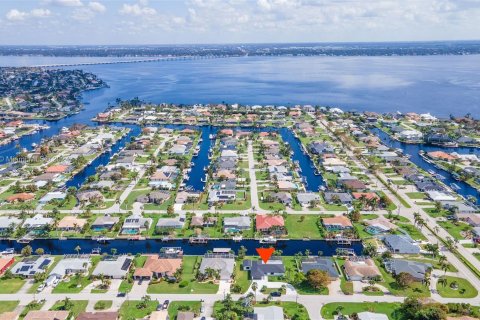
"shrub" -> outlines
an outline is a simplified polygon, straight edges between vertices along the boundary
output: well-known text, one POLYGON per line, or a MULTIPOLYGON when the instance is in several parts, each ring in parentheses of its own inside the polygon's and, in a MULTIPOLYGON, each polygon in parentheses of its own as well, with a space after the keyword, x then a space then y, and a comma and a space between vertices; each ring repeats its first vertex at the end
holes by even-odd
POLYGON ((188 286, 189 282, 186 280, 184 280, 180 282, 179 285, 180 288, 184 288, 184 287, 188 286))

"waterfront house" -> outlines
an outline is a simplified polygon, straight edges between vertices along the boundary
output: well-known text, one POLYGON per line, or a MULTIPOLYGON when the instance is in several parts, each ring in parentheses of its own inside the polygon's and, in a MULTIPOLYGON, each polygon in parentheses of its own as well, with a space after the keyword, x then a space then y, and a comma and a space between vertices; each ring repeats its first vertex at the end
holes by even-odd
POLYGON ((125 219, 121 230, 121 234, 130 235, 134 234, 135 235, 147 230, 151 225, 153 220, 150 218, 146 218, 144 217, 140 214, 133 214, 125 219))
POLYGON ((0 257, 0 275, 2 275, 10 266, 14 264, 15 260, 15 258, 12 254, 11 256, 0 257))
POLYGON ((295 183, 291 181, 279 180, 278 182, 277 180, 278 189, 280 190, 287 191, 292 190, 296 190, 298 189, 298 185, 295 183))
POLYGON ((57 229, 63 231, 81 231, 85 225, 86 225, 87 221, 86 219, 79 218, 76 216, 64 216, 58 223, 57 229))
POLYGON ((97 312, 84 312, 80 313, 76 319, 77 320, 116 320, 120 319, 119 317, 119 313, 115 311, 101 311, 97 312))
POLYGON ((286 234, 285 224, 283 216, 279 215, 267 215, 257 214, 255 223, 256 227, 256 231, 264 234, 281 235, 286 234))
POLYGON ((96 218, 91 227, 93 231, 110 230, 119 222, 119 217, 113 217, 108 215, 104 215, 97 218, 96 218))
POLYGON ((184 221, 177 217, 175 218, 160 218, 157 223, 156 226, 156 231, 160 233, 163 232, 167 231, 171 229, 182 229, 184 226, 184 221))
POLYGON ((430 264, 407 260, 401 259, 389 259, 384 262, 386 270, 391 273, 395 276, 401 273, 406 273, 410 275, 414 281, 423 281, 428 270, 432 268, 432 265, 430 264))
POLYGON ((181 156, 185 155, 187 151, 187 145, 175 144, 168 150, 168 153, 175 155, 181 156))
POLYGON ((0 216, 0 235, 3 235, 7 233, 8 230, 13 231, 21 224, 22 220, 13 216, 0 216))
POLYGON ((434 190, 430 191, 426 191, 427 196, 433 201, 437 201, 441 202, 448 201, 456 201, 457 198, 445 192, 438 191, 434 190))
POLYGON ((57 310, 53 311, 45 311, 41 310, 35 311, 33 310, 28 312, 24 318, 24 320, 66 320, 68 319, 70 315, 70 311, 57 310))
POLYGON ((136 268, 134 273, 133 278, 137 280, 150 280, 153 278, 159 279, 165 277, 173 277, 176 272, 181 269, 182 265, 182 258, 164 258, 157 255, 151 255, 146 259, 144 266, 140 268, 136 268))
POLYGON ((460 216, 456 214, 455 217, 456 215, 459 219, 460 220, 464 221, 470 225, 474 227, 480 227, 480 214, 466 214, 460 215, 460 216))
POLYGON ((455 156, 442 151, 432 151, 434 152, 429 152, 428 151, 427 156, 435 160, 451 161, 457 159, 457 157, 455 156))
POLYGON ((120 279, 125 278, 129 270, 130 266, 132 262, 132 258, 123 254, 122 256, 109 256, 103 257, 101 261, 97 265, 95 269, 92 274, 93 276, 97 277, 102 275, 108 278, 116 279, 120 279))
POLYGON ((322 223, 324 226, 328 231, 339 231, 353 228, 353 225, 349 219, 345 216, 334 216, 336 217, 322 218, 322 223))
POLYGON ((275 257, 271 257, 266 264, 265 262, 258 260, 249 260, 247 259, 243 261, 243 270, 249 271, 251 280, 263 280, 268 278, 268 276, 281 276, 285 274, 285 267, 282 260, 275 257))
POLYGON ((53 257, 41 256, 31 256, 33 257, 28 257, 17 263, 11 270, 13 274, 27 278, 33 278, 35 274, 45 272, 50 265, 53 261, 53 257))
POLYGON ((42 230, 46 228, 53 223, 53 219, 51 218, 45 217, 41 214, 36 214, 34 217, 25 219, 24 224, 23 222, 23 227, 30 231, 35 230, 42 230))
POLYGON ((233 255, 207 255, 203 258, 198 272, 202 275, 206 274, 207 269, 211 269, 215 270, 219 272, 219 280, 230 280, 234 271, 235 260, 233 255))
POLYGON ((378 268, 372 259, 368 258, 358 257, 354 257, 356 258, 351 258, 345 262, 343 267, 345 275, 349 281, 357 281, 375 279, 381 277, 381 274, 378 268))
POLYGON ((368 220, 364 220, 367 225, 365 229, 366 232, 373 235, 381 234, 391 232, 389 231, 397 229, 397 226, 389 221, 389 220, 382 216, 378 217, 379 218, 368 220))
POLYGON ((189 226, 192 228, 193 227, 210 227, 214 226, 217 222, 217 218, 215 217, 209 217, 197 216, 193 216, 191 219, 189 226))
POLYGON ((303 208, 304 207, 308 207, 312 204, 310 203, 316 203, 320 201, 320 195, 316 193, 312 192, 300 192, 302 193, 297 193, 297 200, 303 208))
POLYGON ((239 216, 237 217, 224 217, 223 222, 224 232, 238 232, 243 230, 247 230, 251 228, 251 221, 250 217, 246 216, 239 216))
POLYGON ((49 277, 55 277, 58 279, 62 279, 66 276, 74 274, 81 274, 86 275, 91 265, 91 261, 89 255, 69 255, 63 257, 56 265, 50 273, 49 277))
POLYGON ((301 268, 302 272, 306 274, 309 270, 318 270, 325 271, 332 281, 338 279, 339 275, 338 271, 332 259, 325 257, 315 257, 313 258, 307 258, 301 262, 301 268))
POLYGON ((465 214, 470 214, 478 212, 477 208, 471 205, 461 201, 443 201, 441 204, 444 209, 449 210, 457 215, 457 217, 462 215, 465 214))
POLYGON ((383 240, 388 249, 393 253, 400 254, 420 254, 420 247, 416 244, 408 236, 404 235, 385 235, 383 240))
POLYGON ((353 199, 350 194, 346 193, 332 192, 325 192, 324 195, 325 202, 329 204, 344 204, 344 205, 352 203, 353 199))
POLYGON ((253 311, 253 315, 254 315, 253 319, 258 320, 282 320, 284 319, 284 315, 283 308, 278 306, 270 306, 266 307, 254 307, 253 311))

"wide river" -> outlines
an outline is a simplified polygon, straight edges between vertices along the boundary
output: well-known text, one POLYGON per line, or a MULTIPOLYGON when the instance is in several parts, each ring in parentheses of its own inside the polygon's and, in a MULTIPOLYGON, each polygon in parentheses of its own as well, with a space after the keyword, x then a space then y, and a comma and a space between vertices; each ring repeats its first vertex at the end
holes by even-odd
MULTIPOLYGON (((401 56, 367 57, 238 57, 201 60, 185 60, 124 64, 81 66, 82 69, 95 73, 112 87, 86 100, 94 104, 94 111, 102 110, 109 102, 114 103, 116 97, 126 99, 137 96, 148 101, 182 103, 218 103, 223 101, 231 103, 288 105, 303 104, 315 104, 335 106, 350 110, 385 112, 429 112, 438 116, 463 115, 469 112, 475 116, 480 115, 480 55, 465 56, 401 56)), ((0 66, 26 66, 50 64, 112 61, 116 58, 18 57, 0 57, 0 66)))

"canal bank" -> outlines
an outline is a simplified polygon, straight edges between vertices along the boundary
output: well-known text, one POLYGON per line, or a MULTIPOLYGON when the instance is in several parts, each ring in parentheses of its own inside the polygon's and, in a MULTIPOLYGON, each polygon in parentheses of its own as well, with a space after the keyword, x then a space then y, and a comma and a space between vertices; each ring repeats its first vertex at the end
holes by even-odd
POLYGON ((437 151, 442 151, 450 153, 453 152, 457 152, 461 154, 475 154, 480 155, 480 150, 476 148, 464 147, 447 147, 435 146, 424 144, 407 144, 394 139, 385 132, 377 128, 371 128, 370 131, 379 137, 382 143, 393 149, 401 149, 404 154, 409 156, 409 160, 422 169, 426 171, 433 171, 445 177, 445 179, 441 181, 449 187, 453 182, 460 187, 456 192, 465 198, 472 197, 476 199, 476 203, 480 203, 480 197, 477 190, 463 181, 456 180, 451 173, 440 168, 428 162, 420 155, 420 151, 428 152, 437 151))

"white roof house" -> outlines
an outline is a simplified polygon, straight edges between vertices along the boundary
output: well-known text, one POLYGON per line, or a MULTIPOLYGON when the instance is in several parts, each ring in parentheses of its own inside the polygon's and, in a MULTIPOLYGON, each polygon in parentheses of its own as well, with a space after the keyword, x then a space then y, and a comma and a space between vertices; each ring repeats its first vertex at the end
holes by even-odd
POLYGON ((436 201, 441 201, 439 202, 446 201, 455 201, 456 199, 457 198, 453 196, 443 192, 433 190, 431 191, 426 191, 426 193, 431 200, 436 201))
POLYGON ((86 273, 91 265, 91 259, 87 256, 75 256, 71 257, 64 258, 57 263, 57 264, 50 274, 55 276, 60 279, 67 275, 72 274, 81 273, 86 273))
POLYGON ((128 256, 124 255, 125 256, 112 256, 106 257, 101 261, 98 264, 92 274, 94 276, 105 275, 103 276, 115 279, 119 279, 124 278, 129 270, 130 266, 132 262, 132 258, 128 256))
POLYGON ((284 319, 283 308, 276 306, 270 306, 268 307, 255 307, 254 309, 255 319, 260 320, 282 320, 284 319))
POLYGON ((28 229, 38 229, 43 228, 53 223, 53 219, 44 217, 42 214, 37 214, 32 218, 27 218, 23 224, 23 228, 24 227, 28 229))
POLYGON ((384 314, 368 312, 359 312, 361 313, 357 313, 358 319, 361 320, 388 320, 389 318, 384 314))
POLYGON ((409 139, 420 139, 424 136, 423 135, 420 131, 414 130, 405 130, 398 133, 398 135, 400 138, 409 139))
POLYGON ((65 199, 67 193, 59 191, 55 191, 53 192, 49 192, 39 200, 39 203, 44 204, 45 204, 52 200, 56 199, 61 200, 65 199))

